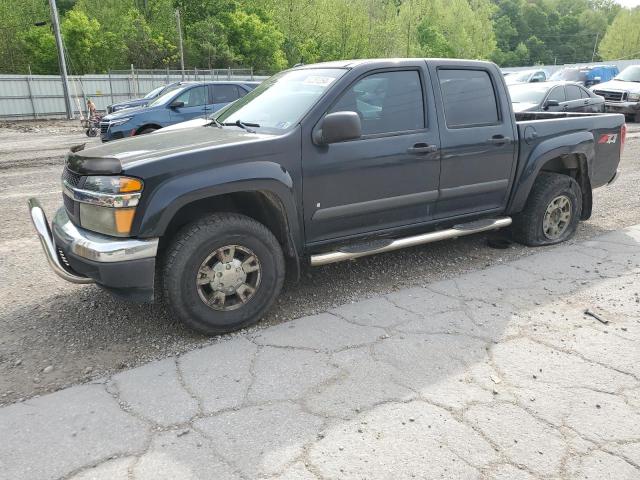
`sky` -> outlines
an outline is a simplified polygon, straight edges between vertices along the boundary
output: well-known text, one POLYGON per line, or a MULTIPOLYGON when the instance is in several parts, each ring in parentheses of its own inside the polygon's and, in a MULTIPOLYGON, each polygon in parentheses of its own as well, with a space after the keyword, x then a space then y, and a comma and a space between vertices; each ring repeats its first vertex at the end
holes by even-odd
POLYGON ((640 0, 615 0, 621 5, 627 7, 633 7, 640 6, 640 0))

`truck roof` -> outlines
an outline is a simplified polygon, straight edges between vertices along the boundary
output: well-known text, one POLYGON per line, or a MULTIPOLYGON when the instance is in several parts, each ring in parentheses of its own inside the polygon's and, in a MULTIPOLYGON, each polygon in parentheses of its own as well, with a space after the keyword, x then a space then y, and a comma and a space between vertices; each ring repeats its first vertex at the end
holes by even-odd
POLYGON ((453 65, 494 65, 492 62, 476 60, 454 59, 432 58, 373 58, 371 59, 362 59, 340 60, 324 62, 312 64, 305 64, 294 67, 291 69, 324 68, 353 68, 364 65, 377 66, 390 66, 396 64, 413 63, 419 61, 436 61, 440 63, 445 63, 453 65))

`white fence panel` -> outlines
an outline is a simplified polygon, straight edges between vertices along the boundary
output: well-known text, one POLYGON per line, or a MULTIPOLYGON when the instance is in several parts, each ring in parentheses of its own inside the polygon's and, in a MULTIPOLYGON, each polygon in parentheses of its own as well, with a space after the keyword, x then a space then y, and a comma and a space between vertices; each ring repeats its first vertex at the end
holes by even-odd
MULTIPOLYGON (((169 83, 183 80, 182 72, 173 70, 156 70, 152 71, 134 70, 113 72, 109 74, 95 74, 69 77, 69 85, 74 113, 78 118, 86 114, 86 100, 91 99, 99 110, 105 110, 109 104, 143 96, 155 88, 169 83)), ((53 118, 66 116, 61 78, 56 75, 16 75, 2 74, 0 78, 0 119, 14 119, 53 118)), ((185 71, 184 81, 207 81, 218 80, 247 81, 251 80, 258 81, 264 80, 267 76, 254 76, 250 69, 225 69, 221 70, 195 70, 185 71)))

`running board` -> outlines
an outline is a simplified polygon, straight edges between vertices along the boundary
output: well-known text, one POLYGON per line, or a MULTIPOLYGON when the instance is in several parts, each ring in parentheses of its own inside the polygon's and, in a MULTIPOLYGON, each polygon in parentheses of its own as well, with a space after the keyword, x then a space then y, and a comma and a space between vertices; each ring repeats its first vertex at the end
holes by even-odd
POLYGON ((438 231, 392 240, 382 240, 368 244, 363 244, 373 248, 367 249, 355 247, 348 247, 331 252, 323 253, 311 256, 311 266, 319 266, 376 254, 443 240, 450 239, 486 231, 494 230, 509 226, 513 222, 509 216, 496 219, 485 219, 457 225, 449 229, 438 231))

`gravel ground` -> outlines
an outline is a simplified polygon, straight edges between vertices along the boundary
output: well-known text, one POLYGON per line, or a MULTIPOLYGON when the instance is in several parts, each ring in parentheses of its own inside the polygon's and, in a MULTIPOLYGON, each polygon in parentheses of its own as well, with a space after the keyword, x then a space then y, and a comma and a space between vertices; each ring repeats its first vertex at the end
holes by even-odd
MULTIPOLYGON (((203 345, 217 342, 218 338, 207 338, 186 329, 173 318, 171 314, 159 306, 128 304, 115 299, 95 286, 78 286, 66 283, 50 272, 27 215, 26 201, 29 196, 39 197, 50 217, 60 203, 59 177, 64 153, 72 145, 80 143, 94 144, 100 140, 86 138, 78 122, 55 121, 44 123, 15 123, 0 125, 0 199, 4 200, 0 220, 0 405, 53 391, 156 359, 188 351, 203 345)), ((305 270, 300 284, 287 286, 273 309, 257 328, 324 311, 335 306, 454 276, 531 254, 538 251, 515 245, 503 250, 489 248, 486 234, 360 259, 355 262, 338 264, 305 270)), ((621 165, 622 175, 614 186, 597 190, 594 194, 594 213, 590 221, 582 223, 573 243, 605 232, 640 223, 640 197, 636 188, 640 181, 640 125, 631 123, 624 155, 621 165)))

